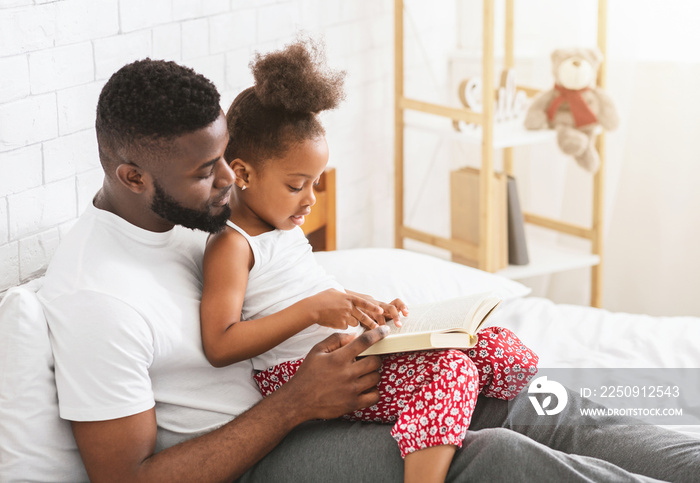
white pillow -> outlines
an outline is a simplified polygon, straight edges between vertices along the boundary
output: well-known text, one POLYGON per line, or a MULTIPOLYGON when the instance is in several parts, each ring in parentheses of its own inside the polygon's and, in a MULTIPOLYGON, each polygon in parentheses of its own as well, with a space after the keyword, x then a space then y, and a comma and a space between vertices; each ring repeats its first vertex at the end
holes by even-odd
POLYGON ((348 290, 365 293, 386 303, 398 297, 408 304, 433 302, 466 294, 492 291, 505 300, 526 296, 532 289, 508 278, 428 255, 401 249, 385 248, 363 248, 325 252, 315 252, 317 261, 348 290))
POLYGON ((54 364, 49 339, 49 332, 42 308, 35 294, 41 282, 37 280, 24 286, 10 289, 0 303, 0 479, 3 483, 36 481, 41 482, 75 482, 88 481, 68 422, 59 418, 56 389, 53 370, 54 364))

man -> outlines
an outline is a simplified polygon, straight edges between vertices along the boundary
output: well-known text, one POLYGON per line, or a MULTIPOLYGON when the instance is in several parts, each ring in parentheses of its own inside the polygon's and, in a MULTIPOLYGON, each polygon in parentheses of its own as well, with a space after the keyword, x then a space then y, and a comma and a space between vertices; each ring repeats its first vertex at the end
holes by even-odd
MULTIPOLYGON (((201 288, 201 263, 206 233, 220 229, 228 215, 228 199, 234 178, 223 156, 229 138, 216 89, 207 79, 175 63, 145 60, 122 67, 106 84, 98 101, 96 127, 100 159, 105 173, 103 187, 57 250, 39 294, 50 325, 61 417, 72 422, 73 432, 89 477, 94 481, 230 481, 240 477, 245 481, 401 481, 403 466, 388 426, 338 421, 308 422, 333 418, 376 402, 379 360, 373 356, 356 360, 357 355, 386 334, 381 327, 352 340, 336 335, 315 346, 291 382, 263 401, 253 383, 249 361, 215 370, 203 356, 199 328, 199 300, 201 288)), ((480 399, 472 424, 472 429, 455 457, 447 480, 520 478, 552 481, 644 479, 600 459, 567 455, 501 426, 509 426, 508 406, 503 401, 480 399)), ((641 459, 651 459, 668 441, 655 433, 626 452, 613 449, 641 431, 616 436, 614 427, 585 432, 559 428, 515 428, 549 445, 570 452, 608 458, 628 469, 662 478, 700 453, 689 445, 684 453, 664 454, 664 464, 634 463, 629 451, 642 452, 641 459)), ((682 476, 696 473, 698 469, 676 473, 682 476)))

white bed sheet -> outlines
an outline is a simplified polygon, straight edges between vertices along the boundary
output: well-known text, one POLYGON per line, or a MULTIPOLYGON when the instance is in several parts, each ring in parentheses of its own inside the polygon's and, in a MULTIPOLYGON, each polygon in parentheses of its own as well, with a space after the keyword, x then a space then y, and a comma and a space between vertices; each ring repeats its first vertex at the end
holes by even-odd
POLYGON ((554 303, 547 299, 535 297, 506 300, 489 321, 489 325, 500 325, 511 329, 539 354, 541 367, 567 367, 594 368, 598 367, 633 368, 700 368, 700 317, 666 317, 610 312, 603 309, 554 303))
MULTIPOLYGON (((535 297, 506 300, 488 321, 487 325, 497 325, 511 329, 540 356, 540 368, 700 368, 700 317, 667 317, 611 312, 603 309, 554 303, 547 299, 535 297)), ((674 425, 669 428, 700 437, 700 425, 674 425)), ((697 406, 700 401, 688 400, 683 404, 697 406)), ((653 382, 664 386, 669 381, 659 380, 653 382)))
MULTIPOLYGON (((503 277, 430 256, 400 249, 365 248, 316 253, 318 262, 346 288, 373 295, 377 299, 387 301, 400 296, 407 304, 430 302, 475 292, 492 291, 505 300, 486 324, 503 326, 512 330, 540 356, 539 368, 609 368, 613 369, 634 368, 697 368, 700 375, 700 317, 658 317, 612 312, 590 307, 556 304, 547 299, 527 296, 531 290, 521 284, 503 277)), ((661 371, 646 371, 644 383, 667 385, 667 380, 657 380, 661 371)), ((700 425, 671 426, 671 428, 700 437, 700 425)), ((681 402, 700 411, 700 397, 691 396, 681 402)), ((696 393, 700 390, 700 376, 697 383, 691 383, 696 393)))

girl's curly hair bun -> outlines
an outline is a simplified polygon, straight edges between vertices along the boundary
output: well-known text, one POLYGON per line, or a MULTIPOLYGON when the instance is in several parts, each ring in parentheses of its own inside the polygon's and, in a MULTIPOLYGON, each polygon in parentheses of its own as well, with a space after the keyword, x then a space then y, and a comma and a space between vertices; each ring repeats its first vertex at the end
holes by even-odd
POLYGON ((282 50, 262 55, 258 53, 250 65, 255 81, 255 94, 264 107, 272 109, 282 109, 295 113, 317 113, 324 110, 335 108, 344 98, 343 84, 346 72, 332 70, 327 67, 322 43, 306 39, 296 41, 282 50))

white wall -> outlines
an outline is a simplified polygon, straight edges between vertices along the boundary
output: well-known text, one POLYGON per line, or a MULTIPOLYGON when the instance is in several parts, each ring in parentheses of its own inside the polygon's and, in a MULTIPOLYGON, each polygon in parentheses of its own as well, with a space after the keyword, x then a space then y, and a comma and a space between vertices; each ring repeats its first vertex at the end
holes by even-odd
MULTIPOLYGON (((42 273, 61 239, 102 183, 93 128, 95 104, 100 90, 111 74, 124 64, 146 56, 178 61, 208 76, 221 91, 224 110, 239 91, 252 83, 247 65, 254 51, 269 51, 292 41, 299 30, 326 41, 329 65, 347 70, 347 100, 338 110, 323 115, 331 151, 331 164, 338 168, 339 247, 343 248, 393 244, 393 2, 389 0, 148 0, 3 0, 0 6, 0 291, 42 273)), ((443 36, 444 26, 431 24, 423 28, 423 34, 433 30, 443 36)))
MULTIPOLYGON (((93 128, 95 103, 100 89, 109 76, 124 63, 147 56, 176 60, 209 76, 221 90, 223 108, 251 81, 247 66, 253 52, 274 49, 293 39, 298 30, 325 37, 330 65, 348 70, 346 102, 336 111, 324 115, 331 151, 331 164, 338 168, 339 247, 391 246, 393 242, 393 0, 91 0, 2 0, 0 7, 0 291, 42 272, 61 238, 101 184, 93 128)), ((700 9, 693 1, 619 0, 609 3, 609 90, 621 110, 622 126, 608 137, 604 287, 604 307, 614 310, 660 314, 700 314, 700 299, 694 294, 700 283, 700 255, 695 247, 700 228, 700 192, 693 187, 700 174, 697 135, 700 100, 693 92, 700 79, 700 54, 694 41, 700 34, 692 25, 700 9)), ((406 0, 406 93, 431 100, 444 100, 449 93, 449 60, 455 46, 480 53, 481 2, 406 0)), ((519 69, 528 82, 546 88, 550 80, 548 54, 554 47, 594 44, 596 1, 525 0, 516 2, 516 52, 519 69)), ((552 147, 519 148, 516 172, 522 171, 521 196, 535 211, 581 223, 589 219, 589 177, 552 147)), ((450 229, 446 207, 448 173, 454 148, 415 133, 407 138, 407 221, 442 233, 450 229)), ((533 282, 539 293, 559 302, 588 303, 588 274, 584 269, 533 282)), ((502 35, 502 0, 497 2, 497 40, 502 35)), ((478 156, 478 148, 459 152, 469 158, 478 156)))
MULTIPOLYGON (((700 176, 700 149, 696 139, 699 133, 700 95, 696 92, 700 78, 700 55, 696 47, 699 34, 693 21, 700 12, 700 6, 692 0, 665 2, 658 0, 618 0, 608 3, 608 91, 615 101, 621 117, 619 130, 607 134, 607 150, 603 284, 603 306, 609 310, 658 315, 700 315, 700 298, 696 295, 700 282, 700 255, 696 241, 700 235, 700 190, 696 189, 695 182, 700 176)), ((590 199, 590 186, 585 174, 572 166, 561 180, 568 196, 562 198, 561 215, 575 221, 588 219, 589 213, 585 208, 590 199)), ((585 304, 587 300, 588 271, 582 270, 551 276, 544 295, 558 301, 585 304)), ((577 32, 582 42, 593 34, 572 25, 567 37, 560 31, 548 40, 570 45, 572 32, 577 32)), ((595 1, 579 2, 583 20, 595 16, 595 1)), ((527 10, 523 9, 520 23, 532 23, 527 10)), ((536 4, 552 6, 551 0, 530 0, 536 4)))
MULTIPOLYGON (((603 287, 603 307, 611 310, 658 315, 700 315, 700 252, 696 247, 700 235, 700 191, 696 187, 700 174, 699 122, 700 102, 697 86, 700 82, 700 52, 697 48, 700 33, 694 23, 700 13, 700 6, 695 0, 618 0, 608 3, 608 29, 607 90, 614 100, 620 113, 621 124, 618 130, 607 134, 603 287)), ((525 0, 516 2, 515 31, 516 69, 524 83, 548 89, 552 82, 548 53, 558 47, 596 45, 597 0, 562 2, 558 0, 525 0)), ((530 211, 586 225, 590 223, 591 177, 550 145, 516 149, 516 170, 522 200, 530 211)), ((526 281, 541 295, 558 302, 587 304, 590 298, 588 269, 562 273, 541 279, 526 281)), ((467 2, 460 28, 459 42, 463 49, 479 54, 481 47, 481 2, 467 2)), ((497 53, 503 49, 503 1, 496 1, 496 26, 497 53)), ((470 155, 478 157, 478 150, 470 155)))

